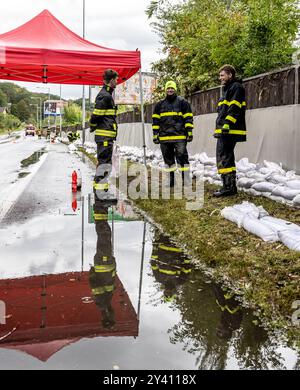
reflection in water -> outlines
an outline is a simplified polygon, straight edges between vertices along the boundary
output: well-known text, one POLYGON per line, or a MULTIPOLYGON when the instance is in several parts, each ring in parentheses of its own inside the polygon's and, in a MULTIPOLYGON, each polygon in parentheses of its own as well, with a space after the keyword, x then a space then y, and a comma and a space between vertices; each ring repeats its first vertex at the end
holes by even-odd
POLYGON ((18 174, 18 178, 23 178, 30 174, 30 172, 21 172, 18 174))
POLYGON ((45 148, 43 148, 39 150, 34 152, 32 155, 27 158, 22 160, 21 162, 21 166, 22 168, 27 167, 33 164, 38 162, 41 156, 46 152, 45 148))
POLYGON ((192 266, 190 260, 181 249, 176 247, 170 240, 169 238, 158 231, 156 231, 153 246, 153 250, 151 258, 151 267, 156 281, 160 283, 163 289, 164 301, 172 301, 177 295, 181 286, 188 280, 192 270, 192 266))
POLYGON ((181 320, 169 330, 170 338, 172 343, 182 343, 184 351, 194 355, 196 359, 195 364, 198 369, 225 369, 230 362, 235 368, 262 369, 279 369, 284 368, 283 359, 277 350, 279 345, 275 337, 271 336, 263 329, 255 325, 257 321, 251 312, 240 307, 231 294, 214 284, 206 284, 201 274, 195 272, 194 284, 185 284, 181 300, 176 302, 176 306, 181 313, 181 320))
POLYGON ((111 228, 108 222, 109 214, 109 205, 104 201, 96 201, 94 205, 94 214, 95 226, 97 234, 97 240, 96 253, 94 257, 94 264, 91 268, 89 274, 89 280, 95 302, 101 312, 102 318, 102 325, 106 328, 112 328, 115 323, 114 311, 112 305, 112 298, 116 288, 115 280, 116 276, 116 261, 113 252, 111 232, 111 228))

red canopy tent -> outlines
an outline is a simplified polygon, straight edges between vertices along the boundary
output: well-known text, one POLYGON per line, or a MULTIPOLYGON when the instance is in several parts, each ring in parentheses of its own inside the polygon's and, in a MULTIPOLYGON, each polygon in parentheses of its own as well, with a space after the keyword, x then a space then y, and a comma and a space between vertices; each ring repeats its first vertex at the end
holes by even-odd
POLYGON ((46 9, 35 17, 23 25, 0 36, 0 79, 36 82, 66 84, 93 85, 101 84, 103 71, 109 68, 116 70, 119 74, 119 84, 128 79, 141 68, 140 51, 126 51, 107 48, 90 42, 80 37, 65 26, 46 9))
POLYGON ((114 326, 110 328, 105 328, 102 323, 102 313, 93 301, 88 272, 74 272, 68 273, 37 276, 15 279, 0 280, 0 299, 6 303, 6 324, 1 324, 0 341, 0 348, 14 349, 27 353, 44 361, 64 347, 79 340, 83 337, 88 338, 111 336, 138 336, 138 320, 137 315, 128 295, 117 275, 115 282, 115 289, 111 302, 115 320, 114 326))

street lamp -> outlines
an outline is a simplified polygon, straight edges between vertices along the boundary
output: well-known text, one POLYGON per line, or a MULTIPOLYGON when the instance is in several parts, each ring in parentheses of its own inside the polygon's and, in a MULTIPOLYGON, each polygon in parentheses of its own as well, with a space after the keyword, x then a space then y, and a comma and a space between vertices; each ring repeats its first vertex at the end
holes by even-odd
POLYGON ((41 130, 42 128, 42 102, 41 104, 42 99, 39 97, 31 97, 31 99, 39 99, 39 107, 40 113, 39 118, 39 122, 37 122, 37 124, 41 130))

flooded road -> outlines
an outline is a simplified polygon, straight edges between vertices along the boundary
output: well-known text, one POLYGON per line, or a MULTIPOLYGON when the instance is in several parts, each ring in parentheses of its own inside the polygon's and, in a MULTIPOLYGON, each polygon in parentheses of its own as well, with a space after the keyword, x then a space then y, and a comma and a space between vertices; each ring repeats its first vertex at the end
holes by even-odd
POLYGON ((153 225, 135 213, 127 202, 120 199, 116 205, 94 200, 92 189, 93 167, 85 163, 77 156, 68 154, 65 145, 50 145, 45 161, 16 202, 5 215, 0 226, 0 299, 5 305, 4 321, 0 324, 0 369, 238 369, 299 369, 300 359, 297 352, 281 343, 276 336, 268 333, 258 326, 259 322, 250 310, 240 307, 232 294, 214 283, 200 271, 183 251, 153 225), (72 169, 82 170, 83 186, 81 193, 72 196, 70 180, 72 169))

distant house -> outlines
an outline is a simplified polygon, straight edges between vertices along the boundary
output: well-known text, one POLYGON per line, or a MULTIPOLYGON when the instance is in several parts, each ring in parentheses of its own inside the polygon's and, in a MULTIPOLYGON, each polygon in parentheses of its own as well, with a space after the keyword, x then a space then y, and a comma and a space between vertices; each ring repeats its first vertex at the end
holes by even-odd
POLYGON ((8 112, 7 113, 7 108, 5 107, 0 107, 0 114, 2 114, 6 115, 8 112))

